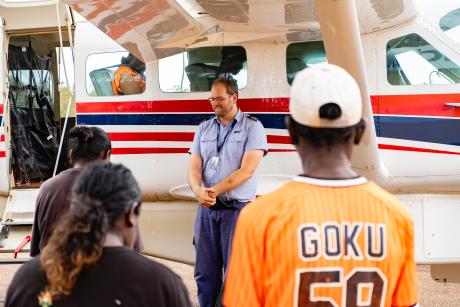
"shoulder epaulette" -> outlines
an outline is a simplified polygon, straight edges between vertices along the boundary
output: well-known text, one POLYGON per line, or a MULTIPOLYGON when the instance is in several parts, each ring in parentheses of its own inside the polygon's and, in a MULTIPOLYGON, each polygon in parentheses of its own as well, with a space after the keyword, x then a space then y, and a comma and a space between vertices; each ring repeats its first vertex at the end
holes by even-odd
POLYGON ((200 125, 205 122, 214 118, 216 116, 211 116, 211 117, 203 119, 203 120, 199 122, 199 126, 200 125))
POLYGON ((245 114, 246 117, 250 119, 258 122, 259 121, 257 117, 254 116, 249 114, 245 114))

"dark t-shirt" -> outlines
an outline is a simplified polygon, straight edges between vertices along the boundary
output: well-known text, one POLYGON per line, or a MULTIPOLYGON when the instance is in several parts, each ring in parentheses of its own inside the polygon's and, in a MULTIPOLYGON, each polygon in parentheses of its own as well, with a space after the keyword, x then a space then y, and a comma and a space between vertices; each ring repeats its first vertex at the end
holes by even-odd
POLYGON ((57 224, 56 222, 64 213, 68 211, 70 204, 70 199, 72 187, 81 172, 82 168, 72 168, 62 172, 56 176, 48 180, 41 185, 36 201, 36 208, 32 231, 32 237, 30 249, 30 255, 35 256, 39 254, 47 242, 57 224))
MULTIPOLYGON (((48 180, 41 185, 36 202, 36 208, 32 230, 32 237, 30 247, 30 255, 33 257, 39 254, 44 247, 60 219, 68 210, 70 206, 71 194, 73 185, 76 181, 83 168, 72 168, 62 172, 56 176, 48 180)), ((142 251, 143 245, 139 235, 138 235, 133 248, 138 251, 142 251)))
MULTIPOLYGON (((110 247, 104 249, 102 256, 96 264, 83 270, 79 277, 75 286, 70 295, 53 303, 52 307, 79 307, 83 306, 108 307, 114 306, 129 307, 175 306, 186 307, 191 306, 187 291, 181 279, 174 273, 164 266, 148 259, 125 247, 110 247)), ((38 295, 46 287, 46 279, 40 267, 39 255, 22 266, 16 274, 7 291, 5 307, 38 307, 38 295)))

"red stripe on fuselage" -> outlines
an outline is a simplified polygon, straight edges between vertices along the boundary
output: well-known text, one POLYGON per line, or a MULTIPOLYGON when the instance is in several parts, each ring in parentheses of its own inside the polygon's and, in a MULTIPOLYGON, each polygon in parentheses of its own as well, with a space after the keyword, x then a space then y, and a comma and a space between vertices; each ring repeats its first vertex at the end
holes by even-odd
MULTIPOLYGON (((0 151, 0 158, 2 158, 6 157, 6 152, 4 151, 0 151)), ((5 135, 1 135, 0 138, 0 142, 4 142, 5 140, 5 135)))
POLYGON ((268 149, 268 152, 296 152, 296 150, 294 149, 268 149))
MULTIPOLYGON (((415 95, 390 95, 370 96, 374 114, 410 115, 429 116, 460 117, 460 108, 449 106, 445 103, 460 103, 460 94, 419 94, 415 95)), ((195 100, 170 100, 148 101, 137 101, 117 102, 113 101, 103 102, 77 102, 77 114, 96 113, 172 113, 211 113, 213 111, 209 103, 204 99, 199 99, 195 100)), ((240 99, 238 102, 239 106, 244 112, 255 113, 267 112, 268 113, 287 113, 289 110, 289 98, 285 97, 277 97, 275 98, 258 98, 240 99)))
POLYGON ((384 144, 380 144, 378 145, 379 149, 388 150, 404 151, 430 153, 441 154, 460 155, 460 152, 456 152, 439 150, 423 148, 411 147, 394 145, 384 144))
MULTIPOLYGON (((193 141, 194 133, 192 132, 109 132, 108 135, 112 141, 176 141, 189 142, 193 141)), ((267 137, 268 143, 273 144, 291 144, 291 140, 288 136, 268 135, 267 137)))
POLYGON ((269 135, 267 135, 267 139, 268 143, 273 144, 292 144, 291 140, 289 136, 269 135))
MULTIPOLYGON (((77 102, 76 109, 78 114, 93 113, 188 113, 192 112, 197 113, 202 113, 213 112, 210 103, 206 100, 165 100, 160 101, 139 101, 117 102, 77 102)), ((252 98, 250 99, 240 99, 238 102, 239 107, 245 112, 288 112, 288 108, 289 98, 252 98)))
MULTIPOLYGON (((188 153, 189 149, 190 148, 113 148, 112 150, 112 154, 117 155, 122 155, 143 154, 181 154, 188 153)), ((284 149, 269 149, 269 152, 293 152, 296 150, 284 149)))
POLYGON ((374 114, 410 115, 429 116, 456 117, 460 117, 460 108, 446 105, 446 103, 460 103, 460 94, 420 94, 416 95, 390 95, 374 96, 371 98, 374 114))
POLYGON ((188 142, 193 141, 194 133, 192 132, 132 132, 128 133, 122 132, 112 132, 108 134, 112 141, 179 141, 188 142))
POLYGON ((187 153, 189 149, 187 148, 113 148, 112 150, 112 154, 117 155, 141 154, 166 154, 177 153, 175 154, 183 153, 187 153))

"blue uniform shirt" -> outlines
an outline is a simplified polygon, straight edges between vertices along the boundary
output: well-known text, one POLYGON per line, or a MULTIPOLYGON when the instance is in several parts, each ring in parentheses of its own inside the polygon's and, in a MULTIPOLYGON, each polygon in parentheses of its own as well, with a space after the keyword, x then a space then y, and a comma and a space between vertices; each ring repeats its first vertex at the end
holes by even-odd
MULTIPOLYGON (((212 187, 240 168, 244 153, 255 150, 263 150, 265 155, 268 149, 266 133, 264 128, 260 121, 255 118, 238 111, 235 118, 236 122, 234 126, 230 122, 226 127, 221 123, 216 116, 201 123, 194 137, 193 143, 189 153, 201 156, 203 162, 202 173, 202 180, 204 187, 212 187), (219 134, 219 146, 223 142, 225 137, 230 129, 231 130, 224 145, 222 147, 219 154, 217 152, 217 134, 219 134), (214 163, 213 158, 218 156, 219 160, 217 165, 214 163), (220 132, 218 133, 218 127, 220 127, 220 132)), ((232 191, 220 195, 223 200, 236 200, 242 202, 247 202, 253 200, 256 195, 257 182, 255 173, 253 177, 232 191)))

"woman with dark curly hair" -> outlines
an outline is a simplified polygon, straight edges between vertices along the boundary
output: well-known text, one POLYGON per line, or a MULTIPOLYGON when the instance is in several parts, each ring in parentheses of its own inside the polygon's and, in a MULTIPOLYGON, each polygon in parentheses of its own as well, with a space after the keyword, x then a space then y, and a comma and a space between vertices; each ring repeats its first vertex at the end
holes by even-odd
POLYGON ((7 292, 5 307, 18 307, 39 306, 43 307, 90 306, 191 306, 186 289, 180 278, 167 268, 140 255, 132 249, 136 235, 141 199, 140 189, 131 172, 125 166, 104 162, 96 162, 87 167, 82 173, 75 184, 70 209, 63 217, 40 255, 22 266, 15 276, 7 292))
MULTIPOLYGON (((69 133, 69 153, 71 168, 62 172, 56 176, 43 183, 36 200, 36 207, 32 232, 32 237, 30 251, 30 255, 33 257, 39 254, 44 247, 63 214, 68 210, 70 203, 71 188, 83 169, 92 162, 100 160, 109 160, 111 152, 111 140, 104 130, 98 127, 80 126, 76 126, 71 129, 69 133)), ((134 246, 135 250, 142 251, 143 246, 139 235, 134 246)))

